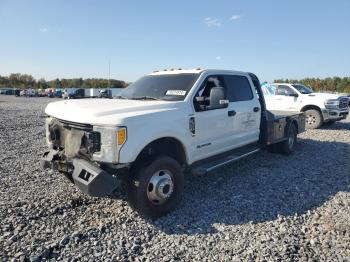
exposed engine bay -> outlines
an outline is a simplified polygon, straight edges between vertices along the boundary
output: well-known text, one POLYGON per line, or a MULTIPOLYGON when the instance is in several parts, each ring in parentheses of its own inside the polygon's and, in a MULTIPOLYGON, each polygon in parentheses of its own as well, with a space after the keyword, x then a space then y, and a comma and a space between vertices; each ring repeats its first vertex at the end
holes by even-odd
POLYGON ((92 126, 83 124, 79 124, 68 122, 63 121, 56 119, 50 119, 47 124, 47 130, 49 133, 49 143, 51 143, 53 149, 56 150, 62 151, 67 161, 71 161, 72 158, 79 156, 86 157, 90 158, 92 154, 99 151, 101 147, 100 142, 100 133, 92 130, 92 126))

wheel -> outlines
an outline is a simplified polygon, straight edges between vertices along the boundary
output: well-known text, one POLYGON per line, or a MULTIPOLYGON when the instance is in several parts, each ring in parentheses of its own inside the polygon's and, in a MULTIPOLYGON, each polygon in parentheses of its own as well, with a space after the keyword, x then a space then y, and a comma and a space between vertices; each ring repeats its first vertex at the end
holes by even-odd
POLYGON ((330 126, 334 124, 336 122, 334 121, 326 121, 328 122, 324 122, 323 125, 326 126, 330 126))
POLYGON ((164 156, 157 158, 147 166, 139 168, 139 170, 135 170, 135 173, 129 182, 128 189, 128 198, 132 207, 142 215, 153 218, 160 217, 170 212, 178 205, 181 200, 182 194, 183 193, 184 179, 183 173, 181 167, 177 161, 169 157, 164 156))
POLYGON ((279 152, 286 155, 291 155, 289 154, 293 153, 297 140, 297 132, 296 127, 292 122, 289 126, 287 133, 287 138, 285 141, 281 142, 278 144, 279 150, 279 152))
POLYGON ((322 125, 323 121, 322 117, 319 111, 317 110, 311 109, 305 111, 305 125, 306 129, 316 129, 320 127, 322 125))

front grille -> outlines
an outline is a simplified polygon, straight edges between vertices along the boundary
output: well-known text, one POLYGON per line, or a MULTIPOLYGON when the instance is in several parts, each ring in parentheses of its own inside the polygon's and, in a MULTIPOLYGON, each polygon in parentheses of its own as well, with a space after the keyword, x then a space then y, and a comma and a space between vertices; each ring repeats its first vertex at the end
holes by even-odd
MULTIPOLYGON (((101 150, 101 135, 99 132, 93 131, 93 125, 79 123, 58 119, 54 119, 54 121, 48 126, 49 130, 49 138, 55 148, 61 148, 70 151, 72 156, 79 153, 85 155, 88 154, 92 154, 101 150), (67 139, 81 139, 80 145, 80 149, 74 148, 70 146, 66 148, 67 144, 67 139)), ((68 145, 72 144, 68 140, 68 145)))
POLYGON ((347 99, 349 98, 343 97, 339 99, 339 108, 342 109, 346 109, 348 106, 349 100, 347 99))

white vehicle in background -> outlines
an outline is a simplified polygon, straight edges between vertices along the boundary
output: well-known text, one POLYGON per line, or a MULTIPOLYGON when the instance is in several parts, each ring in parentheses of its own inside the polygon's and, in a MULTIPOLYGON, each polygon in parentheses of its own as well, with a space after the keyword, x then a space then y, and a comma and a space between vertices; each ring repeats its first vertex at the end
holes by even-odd
POLYGON ((38 94, 37 90, 31 88, 27 90, 27 96, 31 97, 35 97, 39 95, 38 94))
POLYGON ((106 89, 101 89, 100 92, 99 97, 102 98, 110 98, 117 97, 119 94, 123 89, 124 88, 110 88, 106 89))
POLYGON ((64 99, 68 99, 68 92, 66 88, 63 92, 62 97, 64 99))
POLYGON ((86 97, 98 97, 100 93, 100 89, 98 88, 90 88, 85 90, 88 92, 85 93, 86 97))
POLYGON ((20 96, 26 96, 27 94, 27 90, 21 90, 20 92, 20 96))
POLYGON ((69 88, 67 91, 67 95, 64 95, 63 98, 73 99, 88 98, 94 98, 99 97, 100 93, 100 89, 96 88, 69 88))
POLYGON ((294 111, 305 112, 306 122, 306 128, 311 129, 318 128, 323 125, 329 125, 337 121, 344 119, 348 116, 349 110, 348 104, 349 102, 349 98, 345 96, 340 96, 335 94, 323 93, 314 93, 312 89, 301 84, 277 83, 272 84, 263 84, 262 87, 268 111, 269 110, 294 111))

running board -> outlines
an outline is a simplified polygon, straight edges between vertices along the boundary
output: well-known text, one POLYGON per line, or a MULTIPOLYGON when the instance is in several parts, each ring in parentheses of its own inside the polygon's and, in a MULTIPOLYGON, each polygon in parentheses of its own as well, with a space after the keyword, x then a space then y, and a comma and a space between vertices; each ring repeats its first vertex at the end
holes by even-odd
POLYGON ((209 173, 215 170, 216 169, 234 162, 239 160, 243 158, 256 153, 260 151, 260 147, 259 147, 255 146, 251 146, 245 147, 241 149, 233 151, 231 151, 231 154, 224 154, 218 157, 207 159, 198 163, 194 164, 192 168, 191 167, 191 172, 196 175, 203 175, 207 173, 209 173))

